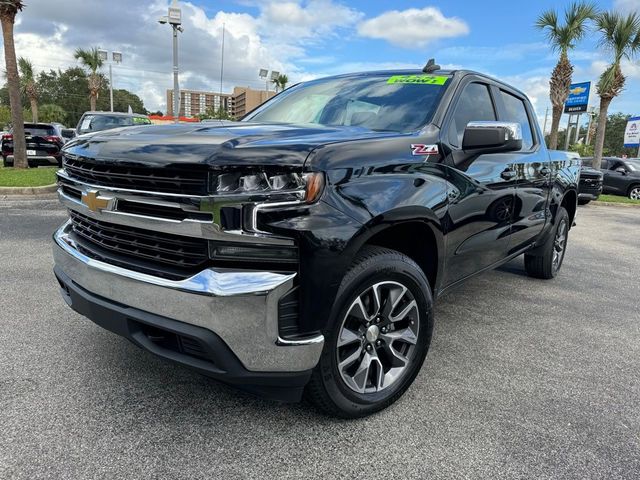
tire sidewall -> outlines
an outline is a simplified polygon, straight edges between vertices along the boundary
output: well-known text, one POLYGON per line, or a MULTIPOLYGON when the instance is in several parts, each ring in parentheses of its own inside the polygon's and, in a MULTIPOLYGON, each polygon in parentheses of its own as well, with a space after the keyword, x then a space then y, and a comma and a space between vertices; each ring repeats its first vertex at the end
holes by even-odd
POLYGON ((339 409, 353 416, 365 415, 381 409, 398 399, 413 381, 421 368, 428 350, 433 330, 433 303, 429 285, 424 275, 418 266, 404 257, 392 253, 377 255, 368 259, 347 274, 339 290, 325 334, 326 342, 318 366, 326 392, 339 409), (418 339, 412 362, 404 376, 389 387, 378 393, 368 394, 359 394, 350 389, 343 381, 337 367, 336 345, 343 319, 356 296, 368 287, 381 281, 397 281, 409 288, 415 299, 420 313, 418 339))

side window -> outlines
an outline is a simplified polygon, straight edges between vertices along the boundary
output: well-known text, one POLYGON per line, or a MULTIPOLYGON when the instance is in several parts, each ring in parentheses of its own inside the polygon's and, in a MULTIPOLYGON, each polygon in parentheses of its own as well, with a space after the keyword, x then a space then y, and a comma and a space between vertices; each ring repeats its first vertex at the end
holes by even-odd
POLYGON ((457 147, 461 146, 465 128, 469 122, 476 121, 494 121, 497 119, 489 91, 488 86, 484 84, 476 83, 472 83, 466 86, 459 99, 450 123, 448 135, 450 144, 457 147))
POLYGON ((523 139, 522 144, 523 150, 528 150, 532 148, 533 144, 533 133, 525 105, 521 99, 501 90, 500 92, 505 108, 505 118, 500 120, 511 122, 515 122, 521 125, 523 139))

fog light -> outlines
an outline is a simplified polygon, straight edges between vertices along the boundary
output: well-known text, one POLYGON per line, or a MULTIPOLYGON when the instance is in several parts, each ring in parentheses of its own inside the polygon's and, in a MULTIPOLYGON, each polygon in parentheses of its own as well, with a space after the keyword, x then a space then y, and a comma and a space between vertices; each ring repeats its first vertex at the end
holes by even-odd
POLYGON ((249 245, 227 244, 219 243, 211 241, 209 245, 210 258, 214 260, 237 261, 252 261, 293 263, 298 261, 298 252, 296 247, 264 245, 249 245))

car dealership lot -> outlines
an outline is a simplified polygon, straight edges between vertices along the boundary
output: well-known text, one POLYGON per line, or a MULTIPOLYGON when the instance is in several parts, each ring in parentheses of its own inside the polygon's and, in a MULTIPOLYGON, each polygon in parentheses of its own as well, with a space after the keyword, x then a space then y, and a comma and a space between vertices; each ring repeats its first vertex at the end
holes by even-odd
POLYGON ((153 357, 74 313, 64 305, 51 271, 50 234, 66 217, 55 201, 2 200, 0 212, 0 478, 145 478, 154 477, 285 478, 333 477, 454 478, 634 478, 640 470, 640 246, 640 209, 597 206, 580 207, 563 269, 557 279, 545 282, 525 276, 521 258, 472 280, 438 301, 434 339, 424 368, 405 396, 389 409, 364 420, 346 421, 325 418, 306 405, 282 405, 260 400, 153 357))

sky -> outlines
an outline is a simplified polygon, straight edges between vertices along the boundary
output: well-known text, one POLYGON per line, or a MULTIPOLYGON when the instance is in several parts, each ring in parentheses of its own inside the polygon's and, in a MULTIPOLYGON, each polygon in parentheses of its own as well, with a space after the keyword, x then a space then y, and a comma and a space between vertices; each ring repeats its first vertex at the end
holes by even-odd
MULTIPOLYGON (((473 69, 504 80, 528 94, 542 124, 548 106, 548 78, 557 60, 541 32, 533 27, 536 17, 547 8, 563 10, 570 2, 566 0, 515 1, 511 0, 424 0, 367 1, 317 0, 194 0, 181 2, 184 32, 179 34, 180 87, 190 89, 229 92, 237 85, 264 88, 265 83, 257 77, 260 67, 287 73, 291 83, 334 74, 378 69, 421 68, 431 56, 443 67, 473 69), (223 25, 224 29, 224 67, 221 80, 223 25)), ((31 59, 37 71, 78 65, 72 54, 76 48, 93 46, 123 52, 123 64, 113 66, 113 87, 128 89, 141 96, 147 109, 166 111, 166 88, 172 88, 172 43, 171 28, 156 21, 168 11, 169 0, 28 0, 15 26, 16 54, 31 59)), ((573 82, 595 81, 607 65, 608 53, 598 48, 597 34, 592 33, 569 54, 575 66, 573 82)), ((625 92, 611 104, 609 111, 640 115, 640 60, 623 64, 627 82, 625 92)), ((640 0, 602 0, 596 2, 600 8, 640 12, 640 0)), ((597 98, 593 87, 590 105, 597 106, 597 98)))

